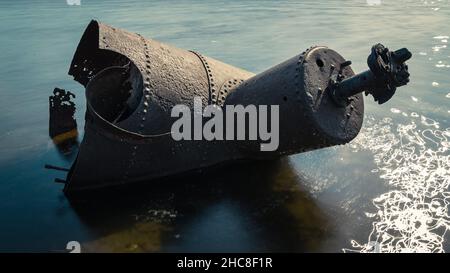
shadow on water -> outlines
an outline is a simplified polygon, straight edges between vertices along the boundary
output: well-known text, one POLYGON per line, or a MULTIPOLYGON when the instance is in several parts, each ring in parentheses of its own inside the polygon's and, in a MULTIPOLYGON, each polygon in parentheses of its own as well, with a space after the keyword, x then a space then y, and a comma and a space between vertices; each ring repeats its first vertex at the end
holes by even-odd
POLYGON ((302 186, 301 180, 286 158, 275 161, 237 164, 202 173, 198 173, 176 179, 141 184, 100 193, 94 193, 81 197, 71 197, 70 202, 80 219, 91 231, 93 240, 82 242, 83 251, 130 252, 152 251, 171 252, 192 252, 213 251, 217 252, 250 251, 260 252, 271 251, 318 251, 326 236, 330 236, 330 226, 323 212, 302 186))

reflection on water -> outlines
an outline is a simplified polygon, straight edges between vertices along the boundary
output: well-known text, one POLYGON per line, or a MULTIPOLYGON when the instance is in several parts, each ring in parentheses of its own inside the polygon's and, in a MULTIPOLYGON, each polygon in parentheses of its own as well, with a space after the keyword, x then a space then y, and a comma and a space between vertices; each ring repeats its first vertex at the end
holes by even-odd
POLYGON ((374 247, 381 251, 450 251, 449 234, 449 164, 450 64, 449 31, 450 9, 449 0, 383 0, 380 5, 367 6, 367 0, 288 1, 195 1, 141 1, 137 0, 83 1, 80 6, 68 6, 65 1, 36 1, 0 0, 1 32, 5 38, 0 45, 2 66, 0 66, 0 121, 2 125, 0 138, 0 251, 62 251, 69 241, 81 241, 85 251, 340 251, 371 251, 374 247), (61 185, 51 182, 62 173, 42 168, 47 164, 68 168, 74 159, 58 152, 48 134, 48 97, 56 86, 76 93, 78 132, 81 138, 83 134, 85 104, 84 89, 67 75, 71 59, 86 24, 93 18, 183 48, 192 49, 256 73, 299 53, 313 44, 328 45, 353 62, 354 71, 366 69, 365 59, 371 45, 380 42, 392 48, 408 47, 414 54, 410 62, 411 83, 397 92, 392 101, 380 106, 366 99, 366 119, 361 135, 351 144, 297 155, 278 161, 226 167, 193 176, 139 186, 94 196, 68 200, 61 192, 61 185))
POLYGON ((316 204, 309 194, 299 187, 299 178, 290 166, 289 162, 285 160, 251 163, 220 168, 212 172, 197 174, 170 181, 164 181, 152 186, 145 185, 98 194, 72 200, 71 204, 83 222, 91 231, 96 233, 94 240, 81 243, 85 251, 121 252, 126 251, 173 251, 177 252, 226 251, 319 251, 321 243, 332 230, 324 213, 316 204))

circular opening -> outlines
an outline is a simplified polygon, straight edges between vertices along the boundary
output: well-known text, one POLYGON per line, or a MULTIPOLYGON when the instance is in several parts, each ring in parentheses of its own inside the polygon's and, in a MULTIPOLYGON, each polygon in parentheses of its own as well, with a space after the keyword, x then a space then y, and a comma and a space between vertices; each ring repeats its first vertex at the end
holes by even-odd
POLYGON ((142 88, 139 84, 142 79, 138 73, 133 71, 137 68, 113 67, 109 67, 98 73, 88 84, 86 88, 86 93, 88 102, 96 113, 109 122, 113 123, 117 123, 129 117, 138 106, 142 96, 142 88))
POLYGON ((323 67, 324 66, 324 62, 320 59, 318 59, 317 58, 316 63, 319 67, 323 67))

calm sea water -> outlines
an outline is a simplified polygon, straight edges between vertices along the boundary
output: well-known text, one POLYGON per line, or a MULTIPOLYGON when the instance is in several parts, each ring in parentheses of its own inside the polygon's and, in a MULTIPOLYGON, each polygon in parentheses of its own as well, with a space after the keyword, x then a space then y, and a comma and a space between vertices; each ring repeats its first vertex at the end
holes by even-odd
POLYGON ((83 251, 262 251, 370 251, 374 248, 381 251, 450 251, 448 232, 450 225, 450 154, 450 76, 450 5, 449 1, 392 0, 369 6, 366 0, 294 1, 81 1, 81 6, 68 6, 65 0, 41 1, 5 1, 0 1, 0 61, 0 251, 63 251, 68 241, 80 241, 83 251), (77 120, 82 134, 84 108, 84 89, 67 75, 71 59, 86 24, 94 19, 187 49, 192 49, 256 73, 297 54, 312 45, 327 45, 353 61, 353 70, 362 71, 371 45, 380 41, 392 49, 407 47, 415 54, 410 62, 411 84, 399 90, 392 100, 380 107, 367 98, 364 128, 358 138, 348 145, 296 155, 273 162, 230 167, 157 185, 149 184, 84 200, 68 200, 62 193, 62 186, 51 181, 64 174, 43 169, 45 163, 69 167, 72 159, 58 153, 48 136, 48 97, 56 86, 76 92, 77 120))

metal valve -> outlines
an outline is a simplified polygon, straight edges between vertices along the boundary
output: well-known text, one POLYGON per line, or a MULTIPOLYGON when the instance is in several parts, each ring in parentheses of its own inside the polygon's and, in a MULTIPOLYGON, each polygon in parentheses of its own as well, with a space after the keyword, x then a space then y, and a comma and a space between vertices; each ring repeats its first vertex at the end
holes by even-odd
MULTIPOLYGON (((338 105, 344 107, 348 102, 348 98, 362 92, 366 92, 366 95, 371 94, 378 103, 382 104, 386 102, 394 95, 396 88, 405 85, 409 82, 409 76, 408 67, 405 62, 411 58, 412 54, 408 49, 404 48, 395 51, 391 51, 381 44, 377 44, 372 47, 371 53, 368 57, 367 62, 370 69, 346 79, 345 80, 339 71, 335 78, 330 78, 329 90, 334 102, 338 105)), ((351 64, 351 62, 347 61, 341 64, 340 71, 342 71, 343 67, 351 64)))

